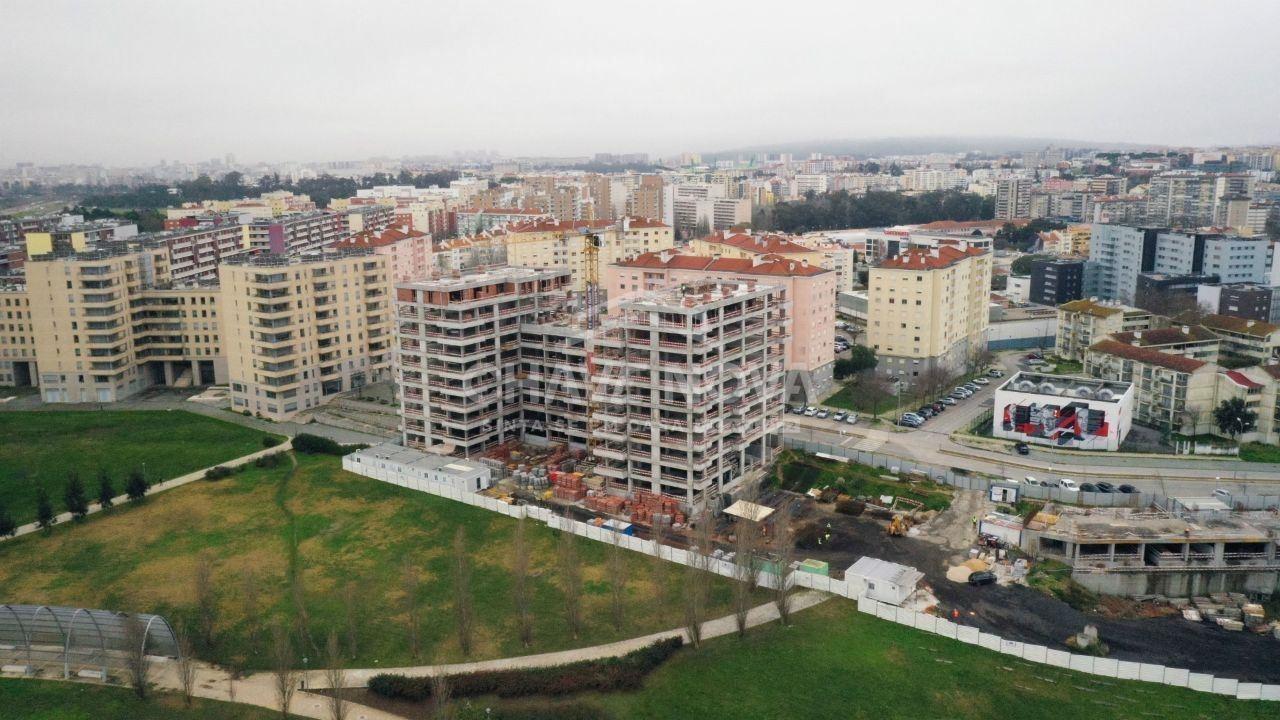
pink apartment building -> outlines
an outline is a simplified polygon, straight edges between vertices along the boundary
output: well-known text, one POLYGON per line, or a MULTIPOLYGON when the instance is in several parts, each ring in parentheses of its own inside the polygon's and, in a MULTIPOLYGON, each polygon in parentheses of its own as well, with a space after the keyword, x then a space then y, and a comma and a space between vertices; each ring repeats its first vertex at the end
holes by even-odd
POLYGON ((812 403, 829 393, 833 383, 835 320, 837 273, 802 260, 789 259, 779 255, 757 255, 750 258, 711 257, 694 255, 672 249, 646 253, 606 266, 602 274, 603 285, 608 295, 609 313, 615 314, 620 303, 632 296, 662 288, 711 280, 751 281, 781 287, 793 319, 784 362, 787 377, 785 397, 789 403, 812 403))
POLYGON ((388 272, 392 283, 407 282, 428 278, 434 271, 431 235, 411 228, 406 225, 393 225, 383 230, 361 232, 336 244, 337 248, 371 248, 375 254, 388 256, 388 272))

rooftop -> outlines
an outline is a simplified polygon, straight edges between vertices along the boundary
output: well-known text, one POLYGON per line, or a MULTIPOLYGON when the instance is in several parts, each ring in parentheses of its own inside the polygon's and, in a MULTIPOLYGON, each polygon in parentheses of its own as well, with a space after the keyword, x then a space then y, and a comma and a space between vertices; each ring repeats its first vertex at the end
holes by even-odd
POLYGON ((1218 339, 1214 333, 1202 326, 1196 325, 1185 325, 1178 327, 1172 327, 1111 334, 1111 339, 1131 345, 1136 344, 1144 347, 1151 346, 1170 345, 1191 342, 1213 341, 1218 339))
POLYGON ((524 282, 570 276, 571 272, 566 270, 514 267, 500 267, 474 272, 470 272, 456 276, 400 283, 396 287, 441 292, 446 292, 499 283, 507 283, 524 282))
POLYGON ((386 443, 362 450, 359 454, 361 458, 394 463, 423 470, 444 473, 461 478, 472 478, 489 475, 491 471, 487 466, 461 458, 422 452, 391 443, 386 443))
POLYGON ((1089 350, 1108 354, 1185 373, 1191 373, 1207 365, 1204 361, 1179 355, 1162 352, 1153 348, 1141 347, 1112 340, 1106 339, 1092 345, 1089 350))
POLYGON ((965 259, 986 254, 985 250, 979 248, 971 247, 962 249, 954 246, 940 246, 932 248, 923 248, 913 247, 904 250, 894 257, 883 260, 877 267, 882 269, 915 270, 926 269, 931 270, 942 269, 955 264, 965 259))
POLYGON ((914 586, 924 577, 923 573, 914 568, 871 557, 863 556, 845 571, 845 577, 857 576, 872 580, 880 580, 900 586, 914 586))
POLYGON ((758 255, 750 259, 742 258, 721 258, 686 254, 676 249, 645 253, 616 263, 619 267, 682 269, 755 275, 786 276, 813 276, 832 271, 804 262, 773 254, 758 255))
POLYGON ((1071 399, 1082 399, 1110 402, 1118 402, 1122 396, 1132 391, 1132 383, 1071 376, 1053 375, 1020 371, 999 386, 998 390, 1058 396, 1071 399))
POLYGON ((1108 317, 1120 313, 1150 314, 1149 312, 1135 308, 1118 304, 1109 304, 1090 299, 1081 299, 1061 304, 1058 309, 1068 312, 1082 313, 1098 317, 1108 317))
POLYGON ((702 239, 706 243, 726 245, 743 251, 761 254, 794 254, 813 253, 813 249, 799 243, 787 236, 775 234, 763 234, 755 235, 739 233, 730 235, 727 231, 723 236, 710 236, 702 239))
POLYGON ((1058 521, 1044 530, 1048 534, 1067 537, 1077 541, 1135 542, 1169 540, 1252 542, 1267 542, 1280 526, 1280 522, 1269 513, 1216 513, 1212 516, 1191 518, 1163 512, 1143 512, 1125 508, 1092 508, 1084 511, 1058 507, 1058 521))
POLYGON ((1255 320, 1222 315, 1212 314, 1204 317, 1202 321, 1205 326, 1213 330, 1246 335, 1255 337, 1264 338, 1280 330, 1280 326, 1255 320))

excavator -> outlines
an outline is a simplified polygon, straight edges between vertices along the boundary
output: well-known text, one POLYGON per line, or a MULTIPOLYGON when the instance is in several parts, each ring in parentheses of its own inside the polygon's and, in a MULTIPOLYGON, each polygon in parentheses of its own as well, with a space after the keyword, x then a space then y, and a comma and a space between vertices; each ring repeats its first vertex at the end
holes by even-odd
POLYGON ((910 519, 905 516, 895 514, 892 519, 887 529, 888 536, 898 537, 905 536, 911 525, 910 519))

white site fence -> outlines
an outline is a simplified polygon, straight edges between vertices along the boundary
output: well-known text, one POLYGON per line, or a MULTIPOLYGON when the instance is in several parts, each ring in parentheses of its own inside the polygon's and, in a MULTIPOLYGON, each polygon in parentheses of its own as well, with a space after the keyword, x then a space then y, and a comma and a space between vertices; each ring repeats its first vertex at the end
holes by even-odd
MULTIPOLYGON (((788 587, 800 587, 826 592, 857 601, 859 610, 883 619, 1034 662, 1110 678, 1145 681, 1247 699, 1280 701, 1280 685, 1245 682, 1177 668, 1076 654, 1043 646, 1009 640, 929 614, 909 610, 871 599, 865 595, 865 582, 838 580, 812 573, 792 571, 786 579, 788 587)), ((683 565, 690 564, 728 578, 738 578, 738 567, 731 561, 698 555, 690 551, 656 543, 557 515, 551 509, 532 505, 514 505, 485 496, 464 491, 443 483, 405 475, 393 469, 380 467, 378 459, 361 455, 361 450, 343 457, 344 469, 367 477, 446 498, 515 518, 526 517, 540 521, 553 528, 604 543, 617 543, 624 548, 649 555, 659 552, 663 559, 683 565)), ((759 575, 759 585, 769 588, 776 587, 777 575, 763 570, 759 575)))

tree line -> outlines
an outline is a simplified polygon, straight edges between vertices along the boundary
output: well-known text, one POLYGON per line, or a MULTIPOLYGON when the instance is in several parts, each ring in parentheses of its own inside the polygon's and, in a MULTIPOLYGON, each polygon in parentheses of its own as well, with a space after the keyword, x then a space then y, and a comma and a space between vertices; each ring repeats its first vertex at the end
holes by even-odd
POLYGON ((406 169, 397 174, 377 173, 357 179, 326 174, 313 178, 305 178, 295 182, 281 178, 278 173, 263 176, 253 183, 246 183, 241 172, 231 171, 216 180, 206 175, 172 185, 153 183, 131 187, 120 185, 85 194, 82 187, 65 185, 61 189, 81 196, 81 205, 92 208, 127 208, 141 210, 165 208, 183 202, 196 202, 208 200, 232 200, 252 195, 282 190, 309 195, 318 207, 327 207, 332 199, 354 196, 359 189, 383 185, 411 185, 415 187, 446 186, 461 175, 451 170, 415 174, 406 169), (170 188, 177 188, 177 195, 169 193, 170 188))
POLYGON ((989 219, 994 216, 994 199, 956 190, 936 191, 912 195, 887 191, 871 191, 859 196, 842 190, 819 195, 811 194, 802 200, 780 203, 757 212, 753 222, 753 227, 790 233, 862 227, 883 227, 902 224, 920 224, 942 220, 965 221, 989 219))

